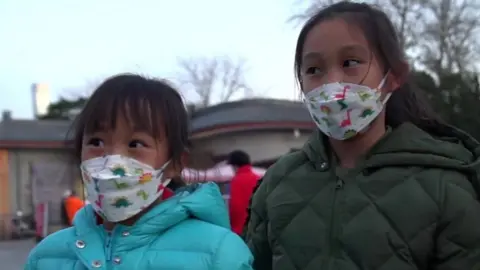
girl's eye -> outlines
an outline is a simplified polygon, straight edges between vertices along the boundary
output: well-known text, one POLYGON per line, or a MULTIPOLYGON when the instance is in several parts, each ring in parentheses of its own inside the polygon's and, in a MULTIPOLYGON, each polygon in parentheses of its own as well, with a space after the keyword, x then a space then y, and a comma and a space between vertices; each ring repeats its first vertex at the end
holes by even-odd
POLYGON ((309 75, 313 75, 318 74, 322 71, 317 67, 311 67, 307 68, 305 73, 309 75))
POLYGON ((132 148, 139 148, 146 147, 146 144, 143 142, 139 140, 133 140, 129 143, 129 147, 132 148))
POLYGON ((343 67, 347 68, 351 68, 356 66, 356 65, 360 64, 360 61, 352 59, 348 59, 343 62, 343 67))
POLYGON ((103 147, 104 145, 104 143, 101 139, 97 138, 90 138, 87 143, 87 145, 95 147, 103 147))

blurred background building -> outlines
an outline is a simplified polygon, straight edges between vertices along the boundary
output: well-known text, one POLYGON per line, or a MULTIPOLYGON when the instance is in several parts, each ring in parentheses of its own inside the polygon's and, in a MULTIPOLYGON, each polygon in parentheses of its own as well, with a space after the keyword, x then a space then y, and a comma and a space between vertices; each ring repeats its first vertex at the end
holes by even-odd
MULTIPOLYGON (((11 112, 5 111, 0 126, 0 214, 10 214, 20 210, 27 215, 34 213, 35 206, 41 202, 49 201, 49 219, 52 224, 60 223, 60 206, 61 196, 65 190, 73 189, 82 195, 82 189, 78 165, 71 152, 69 131, 73 120, 46 120, 42 119, 28 120, 15 119, 11 112)), ((295 149, 301 148, 315 127, 303 103, 291 101, 270 99, 246 99, 241 101, 228 102, 208 107, 196 108, 190 105, 189 110, 191 121, 191 139, 193 146, 190 157, 189 168, 202 169, 209 168, 222 161, 232 150, 241 149, 249 153, 254 165, 266 168, 281 156, 295 149)), ((37 87, 36 95, 48 93, 48 88, 37 87)), ((39 108, 44 107, 46 102, 42 100, 37 107, 38 115, 42 114, 39 108)), ((57 229, 52 225, 52 230, 57 229)))

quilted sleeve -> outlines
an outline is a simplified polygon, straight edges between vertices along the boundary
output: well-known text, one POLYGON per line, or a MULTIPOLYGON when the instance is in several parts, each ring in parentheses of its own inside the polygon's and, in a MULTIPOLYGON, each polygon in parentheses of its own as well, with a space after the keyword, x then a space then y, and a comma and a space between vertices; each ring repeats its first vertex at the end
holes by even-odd
POLYGON ((266 211, 266 202, 267 190, 266 192, 267 184, 263 181, 259 181, 259 185, 254 194, 252 200, 249 210, 249 218, 247 227, 246 240, 248 245, 254 256, 254 269, 268 270, 272 270, 272 255, 267 235, 267 227, 268 221, 266 211))
POLYGON ((208 268, 214 270, 253 270, 252 265, 253 258, 250 251, 242 239, 236 234, 232 232, 228 232, 223 239, 215 255, 214 265, 213 268, 208 268))
POLYGON ((460 186, 458 179, 446 183, 442 201, 440 206, 442 213, 438 227, 436 243, 436 258, 432 269, 437 270, 477 269, 480 269, 480 203, 471 185, 464 179, 460 186))
POLYGON ((252 196, 250 197, 247 209, 247 218, 246 218, 244 226, 243 225, 242 235, 241 235, 243 239, 246 239, 248 224, 250 220, 251 215, 251 211, 252 203, 253 196, 259 187, 263 180, 263 178, 260 178, 257 182, 257 183, 252 192, 252 196))

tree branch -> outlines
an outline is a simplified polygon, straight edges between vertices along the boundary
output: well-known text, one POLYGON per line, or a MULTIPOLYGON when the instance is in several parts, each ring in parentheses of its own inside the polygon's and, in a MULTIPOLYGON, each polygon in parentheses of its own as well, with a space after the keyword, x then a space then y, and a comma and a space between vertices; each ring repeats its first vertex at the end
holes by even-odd
POLYGON ((220 102, 225 102, 231 100, 233 96, 243 91, 244 96, 249 95, 251 89, 248 85, 245 78, 246 68, 245 61, 241 59, 236 60, 226 57, 217 57, 213 58, 199 58, 179 59, 179 65, 181 72, 179 79, 180 83, 184 86, 189 88, 195 92, 199 97, 202 106, 208 106, 214 103, 214 99, 220 102))

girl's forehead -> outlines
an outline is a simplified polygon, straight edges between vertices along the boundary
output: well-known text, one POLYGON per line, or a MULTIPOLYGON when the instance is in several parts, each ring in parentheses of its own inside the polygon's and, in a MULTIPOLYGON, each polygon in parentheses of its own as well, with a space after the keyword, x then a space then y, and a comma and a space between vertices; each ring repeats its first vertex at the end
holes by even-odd
POLYGON ((87 121, 84 129, 84 133, 105 132, 118 132, 128 134, 139 132, 147 132, 153 134, 161 134, 162 128, 160 118, 154 118, 145 107, 145 112, 130 113, 127 111, 118 111, 114 113, 94 116, 90 121, 87 121))
POLYGON ((368 41, 367 41, 363 32, 359 27, 350 23, 343 19, 339 18, 324 21, 319 23, 312 28, 308 33, 303 47, 304 57, 308 55, 323 56, 341 51, 348 53, 368 53, 370 50, 368 41))

